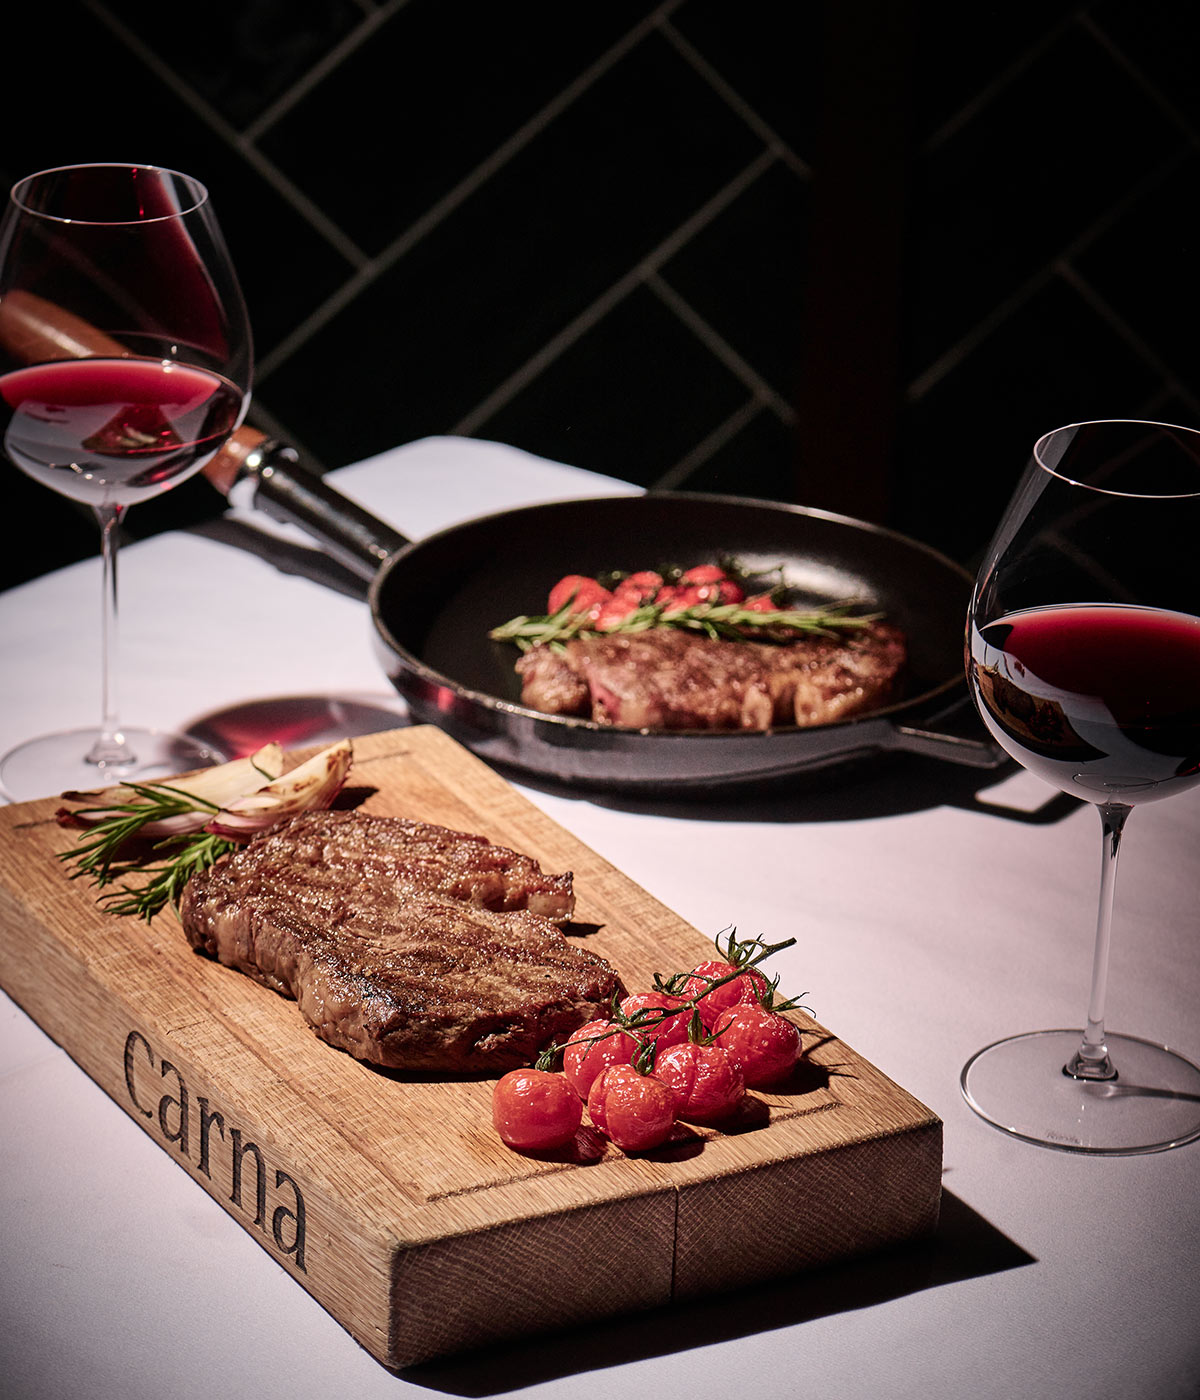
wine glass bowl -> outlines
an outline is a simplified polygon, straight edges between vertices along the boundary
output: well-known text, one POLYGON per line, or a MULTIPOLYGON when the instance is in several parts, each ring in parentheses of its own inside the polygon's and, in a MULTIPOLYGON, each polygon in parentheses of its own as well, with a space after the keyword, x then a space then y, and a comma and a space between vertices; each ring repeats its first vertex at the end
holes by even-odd
POLYGON ((973 700, 992 736, 1018 763, 1048 783, 1093 805, 1100 815, 1103 841, 1099 905, 1086 1026, 1081 1030, 1039 1031, 1007 1038, 976 1053, 962 1071, 962 1091, 975 1112, 1016 1137, 1066 1150, 1113 1154, 1160 1150, 1200 1136, 1200 1068, 1176 1052, 1139 1037, 1112 1035, 1104 1023, 1117 860, 1126 820, 1134 808, 1200 784, 1200 579, 1191 550, 1200 516, 1200 432, 1155 422, 1112 420, 1069 425, 1040 438, 979 570, 967 618, 966 667, 973 700))
POLYGON ((155 167, 106 164, 63 167, 30 176, 14 185, 0 229, 0 435, 6 459, 17 469, 59 494, 92 507, 100 528, 103 583, 101 721, 94 731, 42 736, 16 748, 0 762, 0 787, 14 799, 181 771, 219 761, 224 756, 183 736, 125 729, 118 720, 116 693, 117 551, 120 525, 128 508, 171 489, 201 469, 241 423, 250 398, 252 345, 245 305, 205 187, 188 175, 155 167))

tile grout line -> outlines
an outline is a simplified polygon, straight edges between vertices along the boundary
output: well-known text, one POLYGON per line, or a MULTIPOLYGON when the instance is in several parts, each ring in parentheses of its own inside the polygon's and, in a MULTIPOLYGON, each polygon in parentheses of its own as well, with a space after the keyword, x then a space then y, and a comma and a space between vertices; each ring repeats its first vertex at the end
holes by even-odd
POLYGON ((719 72, 685 37, 666 17, 657 25, 664 36, 697 73, 727 105, 781 161, 802 177, 811 178, 812 170, 756 111, 719 72))
POLYGON ((700 466, 704 464, 714 453, 730 441, 762 411, 764 404, 755 394, 750 399, 707 435, 667 471, 654 481, 649 489, 663 491, 677 489, 700 466))
POLYGON ((691 304, 655 270, 646 275, 645 283, 710 352, 713 356, 725 365, 751 392, 759 402, 770 407, 785 424, 792 425, 795 421, 795 412, 791 405, 693 308, 691 304))
POLYGON ((461 419, 450 431, 455 434, 470 435, 544 371, 558 356, 575 343, 603 317, 653 274, 681 247, 761 175, 777 159, 770 151, 764 151, 741 172, 655 248, 568 323, 461 419))
POLYGON ((268 376, 291 356, 311 336, 398 261, 491 178, 636 45, 656 26, 659 16, 678 7, 684 0, 667 0, 657 11, 637 24, 522 125, 379 254, 360 265, 354 275, 328 297, 263 358, 263 374, 268 376))
POLYGON ((1193 411, 1200 410, 1200 401, 1186 387, 1183 381, 1150 345, 1136 331, 1107 300, 1089 280, 1070 264, 1065 262, 1056 268, 1057 275, 1099 316, 1170 389, 1172 393, 1185 400, 1193 411))
POLYGON ((158 55, 109 10, 101 0, 82 1, 146 67, 166 83, 225 144, 240 154, 276 192, 297 210, 321 236, 353 266, 362 266, 367 256, 352 240, 250 143, 246 142, 228 122, 160 59, 158 55))
POLYGON ((298 103, 354 53, 400 10, 408 4, 410 0, 389 0, 378 9, 366 10, 360 22, 251 122, 241 133, 243 140, 254 144, 298 103))
POLYGON ((1085 13, 1080 16, 1080 25, 1103 51, 1128 74, 1148 99, 1184 133, 1193 145, 1200 145, 1200 136, 1191 122, 1148 78, 1146 74, 1119 46, 1093 17, 1085 13))
POLYGON ((954 136, 967 125, 1006 88, 1057 42, 1062 35, 1077 22, 1075 16, 1066 16, 1046 30, 1016 58, 927 137, 923 145, 924 154, 929 154, 954 136))
POLYGON ((1169 157, 1147 176, 1137 182, 1096 219, 1012 293, 997 304, 950 347, 939 355, 905 386, 904 398, 907 403, 916 403, 932 389, 959 363, 982 344, 1003 322, 1058 275, 1058 269, 1072 262, 1121 217, 1132 204, 1164 181, 1192 152, 1184 149, 1169 157))

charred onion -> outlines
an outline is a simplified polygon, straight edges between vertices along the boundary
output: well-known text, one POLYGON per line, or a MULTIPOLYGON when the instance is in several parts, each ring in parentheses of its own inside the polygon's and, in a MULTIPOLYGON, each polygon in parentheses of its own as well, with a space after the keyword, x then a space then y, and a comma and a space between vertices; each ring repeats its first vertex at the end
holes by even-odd
POLYGON ((352 763, 352 745, 348 739, 336 742, 285 775, 282 748, 272 742, 248 757, 164 782, 130 783, 94 792, 63 793, 64 800, 86 804, 75 808, 60 808, 55 817, 61 826, 82 830, 78 846, 59 857, 72 865, 71 878, 86 876, 102 889, 123 878, 141 876, 140 884, 124 883, 100 896, 99 903, 110 912, 150 918, 168 903, 175 905, 188 879, 252 836, 301 811, 328 807, 344 784, 352 763))

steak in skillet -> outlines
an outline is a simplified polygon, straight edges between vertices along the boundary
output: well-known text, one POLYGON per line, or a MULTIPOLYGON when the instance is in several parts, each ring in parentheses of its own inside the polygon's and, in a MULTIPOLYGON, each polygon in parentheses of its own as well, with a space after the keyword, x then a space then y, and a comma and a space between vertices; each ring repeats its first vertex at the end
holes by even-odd
POLYGON ((908 656, 904 635, 897 627, 877 621, 834 635, 812 633, 784 643, 720 640, 670 627, 627 633, 597 634, 571 639, 561 652, 544 645, 531 648, 516 664, 522 679, 522 703, 544 713, 581 715, 603 725, 664 730, 763 730, 783 725, 809 726, 828 723, 881 707, 894 697, 908 656))
POLYGON ((529 858, 446 828, 353 812, 306 812, 250 842, 187 883, 179 913, 192 946, 295 1000, 319 1037, 363 1060, 396 1069, 488 1073, 531 1062, 543 1046, 605 1011, 623 985, 605 959, 569 941, 550 919, 522 904, 553 910, 560 919, 571 912, 570 875, 548 876, 529 858))

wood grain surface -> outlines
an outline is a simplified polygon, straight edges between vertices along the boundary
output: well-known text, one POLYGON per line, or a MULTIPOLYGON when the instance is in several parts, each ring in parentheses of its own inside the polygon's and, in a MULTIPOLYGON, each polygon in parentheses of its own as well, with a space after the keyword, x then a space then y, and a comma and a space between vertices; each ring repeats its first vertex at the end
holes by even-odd
MULTIPOLYGON (((696 1130, 656 1152, 626 1156, 585 1125, 570 1148, 543 1158, 517 1154, 503 1146, 489 1123, 492 1080, 406 1075, 365 1065, 317 1040, 292 1002, 191 951, 172 911, 146 921, 105 915, 86 882, 69 880, 57 855, 75 843, 53 820, 55 800, 0 809, 0 983, 88 1074, 383 1364, 396 1368, 489 1342, 732 1288, 922 1236, 936 1225, 941 1189, 941 1125, 936 1116, 821 1026, 797 1012, 807 1053, 795 1078, 776 1092, 753 1091, 736 1130, 696 1130), (621 1270, 589 1267, 620 1252, 621 1270)), ((714 954, 711 942, 558 825, 439 729, 422 726, 359 738, 345 799, 376 813, 413 817, 475 832, 535 856, 547 871, 573 870, 578 910, 568 933, 611 960, 631 991, 714 954)))

